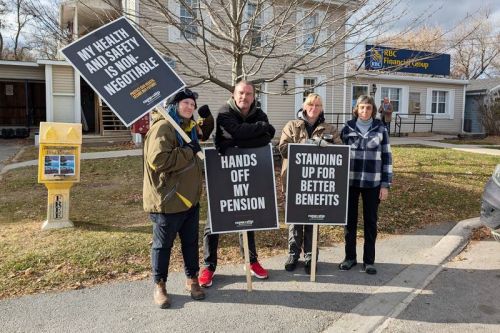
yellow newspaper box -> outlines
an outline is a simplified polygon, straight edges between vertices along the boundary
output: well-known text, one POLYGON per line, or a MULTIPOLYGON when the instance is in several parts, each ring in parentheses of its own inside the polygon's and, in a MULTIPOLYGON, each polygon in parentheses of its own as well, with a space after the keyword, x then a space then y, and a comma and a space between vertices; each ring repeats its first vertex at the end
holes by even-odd
POLYGON ((39 133, 39 146, 38 183, 44 183, 48 190, 48 198, 47 219, 42 226, 42 230, 70 227, 73 227, 73 223, 69 219, 70 189, 74 182, 79 182, 80 178, 80 155, 82 139, 82 131, 81 124, 69 123, 41 122, 39 133))

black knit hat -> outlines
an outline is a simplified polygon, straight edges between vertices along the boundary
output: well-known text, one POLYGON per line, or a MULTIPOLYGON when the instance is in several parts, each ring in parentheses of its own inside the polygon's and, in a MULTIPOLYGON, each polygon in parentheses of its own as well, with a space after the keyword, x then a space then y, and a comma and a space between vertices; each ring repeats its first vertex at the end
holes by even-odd
POLYGON ((198 97, 198 93, 194 92, 187 88, 182 89, 173 96, 168 99, 167 104, 174 104, 188 98, 193 99, 195 102, 195 110, 197 107, 196 100, 198 97))

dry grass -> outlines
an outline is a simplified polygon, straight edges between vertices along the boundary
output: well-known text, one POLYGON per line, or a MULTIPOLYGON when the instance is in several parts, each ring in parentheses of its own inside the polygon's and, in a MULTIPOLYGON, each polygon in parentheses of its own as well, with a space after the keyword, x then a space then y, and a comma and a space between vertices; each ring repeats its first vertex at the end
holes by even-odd
MULTIPOLYGON (((43 185, 37 183, 35 166, 8 172, 0 182, 2 193, 0 200, 0 298, 10 297, 52 290, 80 288, 110 280, 143 278, 149 276, 149 243, 151 239, 151 228, 147 214, 142 211, 142 162, 140 157, 82 161, 81 182, 72 188, 70 217, 76 228, 70 229, 41 232, 40 227, 46 215, 46 190, 43 185)), ((457 221, 479 215, 480 198, 484 185, 500 158, 441 149, 413 147, 394 147, 394 185, 389 200, 380 206, 379 227, 381 234, 409 232, 426 225, 448 221, 457 221)), ((287 252, 287 228, 282 224, 279 230, 258 232, 257 243, 260 258, 287 252)), ((241 261, 236 233, 221 236, 219 252, 220 264, 241 261)), ((329 246, 342 240, 343 231, 341 227, 322 226, 320 230, 320 246, 329 246)), ((171 270, 182 270, 182 259, 177 241, 171 259, 171 270)), ((206 199, 202 199, 201 219, 206 220, 206 199)), ((283 216, 282 196, 279 201, 281 221, 283 216)), ((204 223, 200 227, 200 248, 204 223)))

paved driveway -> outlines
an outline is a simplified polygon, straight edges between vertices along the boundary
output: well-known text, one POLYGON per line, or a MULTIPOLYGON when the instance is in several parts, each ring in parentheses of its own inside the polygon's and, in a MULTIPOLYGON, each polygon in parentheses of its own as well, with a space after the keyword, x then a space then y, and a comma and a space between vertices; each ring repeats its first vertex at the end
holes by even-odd
POLYGON ((18 140, 12 140, 0 139, 0 171, 3 167, 5 161, 11 157, 12 157, 21 149, 22 145, 18 140))

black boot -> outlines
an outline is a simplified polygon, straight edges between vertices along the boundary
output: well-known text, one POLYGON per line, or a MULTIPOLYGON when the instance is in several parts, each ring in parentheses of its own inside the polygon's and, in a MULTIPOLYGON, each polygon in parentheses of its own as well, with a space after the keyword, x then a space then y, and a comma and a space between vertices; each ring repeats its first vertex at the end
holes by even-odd
POLYGON ((288 271, 294 271, 297 265, 298 261, 299 260, 292 255, 289 255, 289 256, 286 262, 285 263, 285 270, 288 271))

